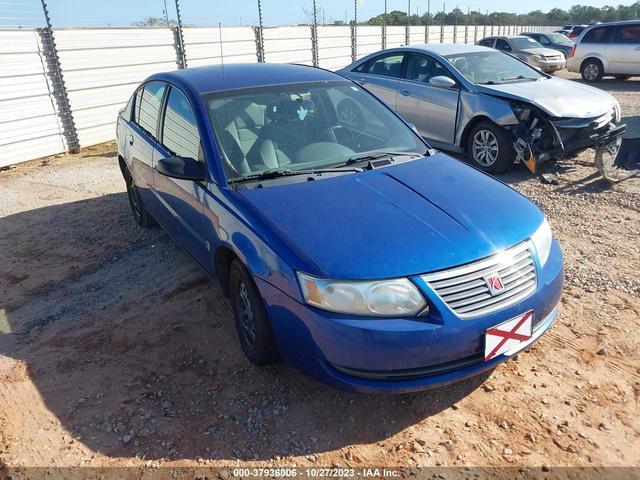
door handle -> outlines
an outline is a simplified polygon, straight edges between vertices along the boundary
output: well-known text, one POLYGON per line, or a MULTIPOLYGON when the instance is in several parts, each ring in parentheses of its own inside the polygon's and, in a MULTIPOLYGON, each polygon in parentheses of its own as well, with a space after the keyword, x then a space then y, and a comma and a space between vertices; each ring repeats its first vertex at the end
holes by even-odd
POLYGON ((410 94, 411 93, 407 90, 400 90, 400 92, 399 93, 404 96, 409 96, 410 94))
POLYGON ((127 139, 130 145, 133 145, 134 141, 134 138, 132 134, 128 134, 127 137, 127 139))

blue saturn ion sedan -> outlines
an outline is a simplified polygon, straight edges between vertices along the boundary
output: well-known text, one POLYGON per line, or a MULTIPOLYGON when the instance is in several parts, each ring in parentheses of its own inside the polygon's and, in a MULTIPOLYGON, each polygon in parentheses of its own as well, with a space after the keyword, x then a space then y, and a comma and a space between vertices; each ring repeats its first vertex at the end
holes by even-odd
POLYGON ((259 366, 283 359, 333 387, 362 392, 407 392, 458 381, 495 367, 539 338, 554 322, 563 282, 563 257, 544 215, 530 200, 490 176, 429 147, 413 128, 365 88, 337 74, 306 66, 263 64, 236 64, 155 74, 142 83, 119 114, 117 125, 118 156, 135 222, 145 227, 158 222, 212 278, 217 278, 230 298, 241 348, 251 362, 259 366))

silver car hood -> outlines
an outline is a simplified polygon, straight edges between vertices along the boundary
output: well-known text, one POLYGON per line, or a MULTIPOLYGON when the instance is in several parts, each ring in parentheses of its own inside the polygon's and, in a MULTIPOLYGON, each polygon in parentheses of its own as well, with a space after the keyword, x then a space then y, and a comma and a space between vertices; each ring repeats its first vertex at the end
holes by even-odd
POLYGON ((533 54, 537 54, 545 56, 557 56, 562 54, 560 51, 553 49, 542 47, 538 47, 536 48, 530 48, 521 50, 515 53, 518 53, 523 52, 531 55, 533 54))
POLYGON ((556 78, 544 78, 537 81, 528 81, 516 82, 498 85, 477 85, 478 92, 490 95, 531 103, 553 117, 588 118, 600 116, 610 111, 616 101, 611 95, 599 89, 572 81, 556 78))

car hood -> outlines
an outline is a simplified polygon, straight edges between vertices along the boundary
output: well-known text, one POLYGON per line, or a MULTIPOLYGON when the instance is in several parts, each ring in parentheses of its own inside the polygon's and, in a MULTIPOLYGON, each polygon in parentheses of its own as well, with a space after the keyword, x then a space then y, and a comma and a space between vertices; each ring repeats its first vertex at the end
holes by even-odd
POLYGON ((527 54, 532 55, 536 54, 546 56, 556 56, 561 53, 562 52, 560 52, 556 50, 544 47, 538 47, 536 48, 532 48, 520 50, 520 51, 516 53, 521 53, 523 52, 527 54))
POLYGON ((326 278, 351 279, 368 279, 398 277, 439 270, 473 261, 518 243, 529 237, 542 222, 543 215, 536 206, 520 194, 489 176, 443 154, 439 153, 430 157, 380 169, 319 180, 238 191, 278 238, 298 255, 300 264, 292 266, 326 278))
POLYGON ((611 95, 601 90, 577 82, 556 78, 544 78, 534 82, 529 81, 509 83, 498 85, 477 85, 478 92, 487 94, 531 103, 553 117, 588 118, 599 116, 609 112, 616 101, 611 95))

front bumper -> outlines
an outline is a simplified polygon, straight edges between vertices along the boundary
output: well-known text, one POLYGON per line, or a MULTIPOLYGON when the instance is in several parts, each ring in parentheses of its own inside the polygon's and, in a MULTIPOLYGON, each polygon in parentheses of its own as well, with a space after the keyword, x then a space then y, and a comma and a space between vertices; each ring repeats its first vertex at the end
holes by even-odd
POLYGON ((557 60, 531 60, 530 64, 540 69, 545 72, 552 72, 560 70, 566 67, 566 60, 564 58, 557 60))
POLYGON ((428 297, 431 312, 428 316, 399 319, 363 318, 336 314, 309 307, 289 297, 268 283, 258 279, 257 283, 264 299, 280 352, 285 359, 305 372, 323 382, 340 389, 368 393, 404 393, 452 383, 491 369, 515 353, 509 352, 486 362, 483 358, 485 330, 529 310, 534 310, 534 336, 531 343, 547 330, 555 318, 563 281, 563 260, 558 244, 554 241, 551 253, 545 267, 538 270, 538 285, 536 291, 523 301, 497 312, 476 319, 462 320, 445 305, 417 277, 413 279, 428 297))

